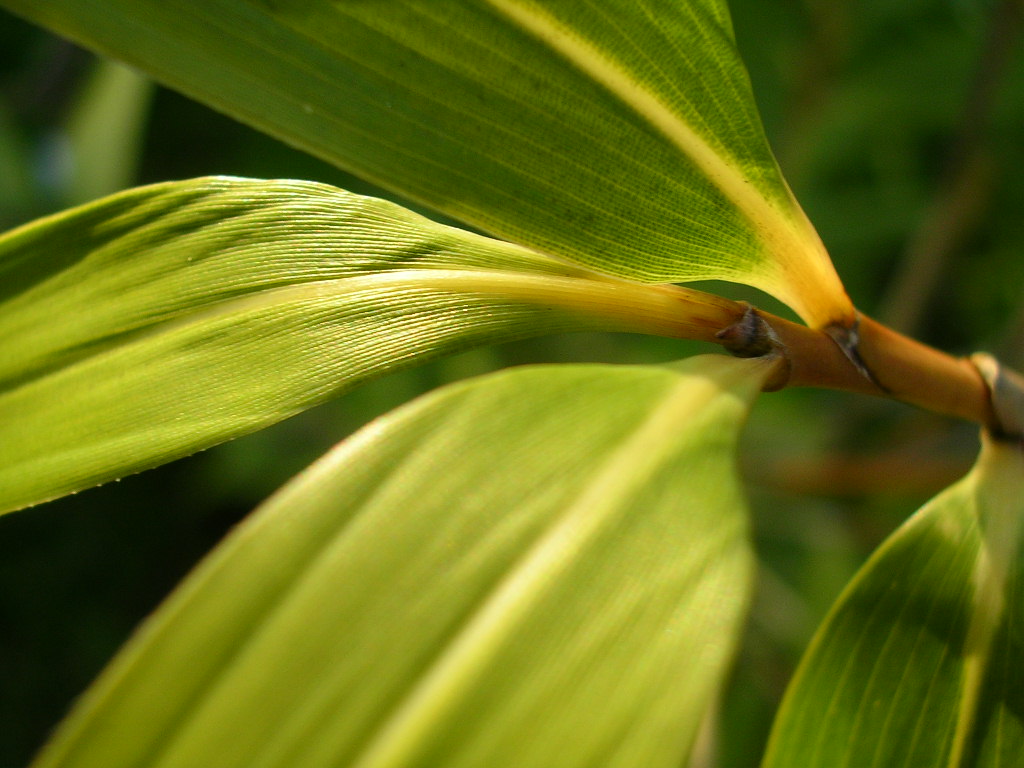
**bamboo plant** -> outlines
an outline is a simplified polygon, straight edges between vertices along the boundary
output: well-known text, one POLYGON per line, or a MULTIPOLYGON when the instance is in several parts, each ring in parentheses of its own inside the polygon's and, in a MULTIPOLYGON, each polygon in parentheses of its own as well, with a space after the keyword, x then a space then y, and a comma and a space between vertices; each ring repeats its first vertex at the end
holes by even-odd
POLYGON ((749 606, 755 561, 734 453, 749 410, 764 391, 819 386, 890 399, 978 424, 983 446, 973 470, 911 517, 867 562, 838 600, 808 648, 776 719, 763 764, 768 768, 850 765, 1020 766, 1024 752, 1021 521, 1024 517, 1024 382, 989 354, 957 358, 912 340, 859 311, 769 149, 723 0, 401 0, 106 0, 0 0, 1 5, 281 139, 472 228, 441 225, 394 203, 311 182, 210 177, 136 187, 30 223, 0 236, 0 509, 18 510, 143 470, 268 426, 389 371, 476 346, 564 331, 622 331, 717 343, 723 351, 664 365, 563 364, 510 369, 442 388, 373 421, 287 484, 216 548, 139 630, 80 700, 36 759, 38 768, 145 766, 517 766, 679 766, 688 759, 723 686, 749 606), (680 283, 708 280, 738 282, 776 297, 799 321, 680 283))

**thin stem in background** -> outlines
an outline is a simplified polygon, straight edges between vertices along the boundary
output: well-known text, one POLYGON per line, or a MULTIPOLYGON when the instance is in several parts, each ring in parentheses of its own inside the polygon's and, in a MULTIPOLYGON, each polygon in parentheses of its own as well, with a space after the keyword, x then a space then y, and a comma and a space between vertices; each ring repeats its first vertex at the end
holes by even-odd
POLYGON ((807 17, 810 34, 795 68, 794 82, 784 110, 785 118, 783 130, 776 143, 776 155, 791 184, 799 188, 807 172, 809 157, 807 148, 814 144, 810 139, 818 129, 818 124, 835 80, 849 49, 849 12, 844 4, 818 0, 804 0, 801 4, 807 17))
POLYGON ((994 177, 993 164, 989 154, 989 130, 1000 87, 1019 38, 1024 7, 1020 0, 1003 0, 993 8, 981 54, 970 82, 961 112, 958 128, 952 140, 940 182, 920 224, 908 242, 898 268, 880 304, 879 319, 891 328, 913 335, 919 331, 952 256, 978 224, 987 205, 994 177))
POLYGON ((793 495, 838 496, 860 498, 884 493, 929 497, 961 478, 971 464, 971 458, 933 450, 921 451, 912 446, 867 454, 834 454, 824 457, 817 454, 806 456, 797 455, 758 460, 745 465, 745 475, 758 485, 793 495))

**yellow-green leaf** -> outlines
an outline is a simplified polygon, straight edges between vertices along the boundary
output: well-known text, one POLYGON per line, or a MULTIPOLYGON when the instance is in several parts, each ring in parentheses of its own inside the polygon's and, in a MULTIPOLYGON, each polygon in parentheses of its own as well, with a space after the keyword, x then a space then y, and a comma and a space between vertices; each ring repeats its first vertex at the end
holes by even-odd
POLYGON ((704 337, 729 324, 732 303, 680 289, 668 290, 600 277, 513 246, 430 222, 395 205, 317 184, 216 178, 152 186, 124 193, 32 224, 0 237, 0 512, 30 504, 155 465, 276 422, 372 376, 418 360, 480 344, 559 331, 594 329, 648 331, 704 337))
POLYGON ((989 440, 973 472, 928 504, 888 540, 852 582, 814 639, 789 690, 774 728, 765 768, 930 766, 936 768, 1004 768, 1021 765, 1024 758, 1024 683, 1019 670, 1024 651, 1024 567, 1021 543, 1024 530, 1024 447, 1018 442, 989 440))
POLYGON ((692 358, 674 370, 590 365, 524 368, 456 385, 420 399, 366 427, 292 482, 228 538, 146 624, 79 704, 36 764, 37 768, 205 768, 434 767, 676 768, 683 761, 734 648, 752 577, 744 508, 733 462, 737 432, 772 363, 715 356, 692 358))
POLYGON ((93 47, 136 64, 171 86, 374 181, 499 236, 621 277, 656 282, 719 278, 752 284, 777 296, 814 325, 853 321, 853 311, 818 237, 790 193, 767 146, 723 0, 445 0, 203 0, 108 0, 99 6, 88 0, 2 0, 0 4, 93 47))

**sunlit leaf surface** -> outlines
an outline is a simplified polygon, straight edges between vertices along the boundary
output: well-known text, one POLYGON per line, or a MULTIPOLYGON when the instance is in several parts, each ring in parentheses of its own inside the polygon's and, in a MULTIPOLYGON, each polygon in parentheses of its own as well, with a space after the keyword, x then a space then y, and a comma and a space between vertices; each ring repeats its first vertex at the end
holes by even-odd
POLYGON ((732 652, 751 577, 744 508, 732 461, 737 433, 771 363, 715 356, 692 358, 674 369, 576 365, 517 369, 453 386, 414 402, 366 427, 288 485, 220 546, 145 626, 83 700, 37 764, 41 768, 148 766, 288 767, 541 766, 679 766, 732 652))
POLYGON ((707 336, 730 323, 729 302, 678 289, 664 289, 598 277, 516 247, 430 222, 397 206, 315 183, 204 179, 137 189, 30 225, 0 238, 0 511, 37 502, 166 461, 278 421, 372 376, 416 360, 476 345, 558 331, 600 328, 707 336))
POLYGON ((542 3, 531 0, 364 0, 358 3, 317 0, 108 0, 100 11, 89 0, 2 0, 1 4, 106 53, 127 59, 173 87, 374 181, 505 238, 624 277, 656 282, 717 278, 752 284, 778 296, 815 325, 852 320, 852 309, 815 232, 789 192, 766 143, 743 66, 736 51, 728 12, 722 0, 560 0, 542 3))
POLYGON ((777 721, 765 764, 767 768, 931 766, 1003 768, 1024 765, 1024 684, 1019 663, 1024 656, 1024 565, 1021 558, 1021 536, 1024 523, 1024 453, 1020 444, 989 442, 972 473, 928 504, 890 538, 855 579, 817 635, 794 680, 777 721))

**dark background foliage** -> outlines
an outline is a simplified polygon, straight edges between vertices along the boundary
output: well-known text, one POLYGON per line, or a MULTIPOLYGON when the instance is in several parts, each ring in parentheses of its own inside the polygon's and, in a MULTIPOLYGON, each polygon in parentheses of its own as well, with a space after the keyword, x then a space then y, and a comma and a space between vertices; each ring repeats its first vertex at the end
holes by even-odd
MULTIPOLYGON (((733 0, 736 31, 779 162, 828 246, 851 295, 861 309, 950 352, 993 351, 1015 367, 1024 364, 1024 64, 1019 1, 1008 0, 857 0, 848 4, 822 0, 733 0)), ((276 427, 168 466, 0 520, 0 766, 24 765, 65 710, 140 621, 226 530, 281 484, 358 426, 427 389, 506 365, 551 361, 661 362, 700 350, 696 345, 631 336, 575 335, 480 350, 387 377, 276 427)), ((827 392, 787 391, 763 398, 750 423, 743 456, 763 566, 744 648, 720 716, 720 765, 756 765, 774 708, 803 645, 844 583, 870 550, 913 509, 968 468, 977 444, 973 428, 896 405, 827 392)), ((10 227, 78 201, 99 167, 132 184, 212 174, 315 179, 363 193, 370 186, 162 88, 145 89, 123 104, 89 96, 88 83, 98 65, 90 55, 6 14, 0 14, 0 227, 10 227), (94 121, 91 138, 78 129, 84 116, 94 121)), ((749 298, 744 289, 716 284, 711 289, 749 298)), ((764 296, 754 301, 777 310, 764 296)))

